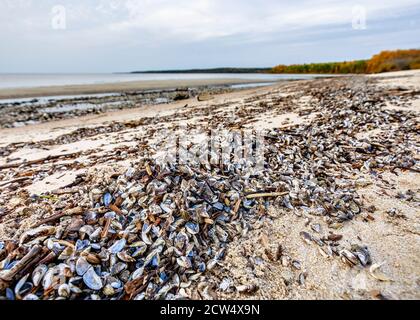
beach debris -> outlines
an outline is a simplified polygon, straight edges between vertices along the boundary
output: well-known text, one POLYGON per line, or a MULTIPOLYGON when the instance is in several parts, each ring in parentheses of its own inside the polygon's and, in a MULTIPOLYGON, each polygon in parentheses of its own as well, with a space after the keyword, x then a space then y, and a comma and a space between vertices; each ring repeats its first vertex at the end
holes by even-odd
POLYGON ((370 268, 369 269, 369 274, 374 278, 378 280, 383 282, 387 282, 392 281, 392 279, 379 270, 385 263, 385 262, 381 263, 378 263, 372 264, 370 268))
POLYGON ((352 252, 359 260, 363 267, 371 264, 372 263, 370 253, 367 246, 365 246, 353 245, 351 248, 352 252))
POLYGON ((373 299, 374 298, 380 300, 389 300, 389 298, 387 297, 378 290, 373 290, 369 291, 369 293, 373 299))
POLYGON ((258 290, 258 286, 254 284, 249 284, 247 285, 241 285, 236 287, 237 292, 242 293, 251 294, 258 290))
POLYGON ((304 272, 300 273, 298 277, 298 281, 299 285, 304 286, 305 286, 307 276, 308 276, 307 272, 304 272))
POLYGON ((295 281, 296 279, 295 274, 291 271, 287 269, 281 272, 281 276, 285 285, 288 286, 292 285, 295 281))
POLYGON ((221 283, 220 282, 219 289, 222 291, 227 291, 233 284, 233 282, 231 278, 224 278, 221 283))
POLYGON ((207 93, 202 93, 197 96, 197 99, 199 102, 212 100, 214 98, 211 94, 207 93))
MULTIPOLYGON (((232 164, 230 157, 201 163, 202 150, 194 143, 180 147, 178 155, 195 155, 190 163, 171 162, 162 164, 153 157, 164 143, 172 139, 171 135, 157 139, 156 129, 148 128, 147 138, 158 140, 153 142, 140 141, 137 148, 124 147, 99 156, 83 154, 98 164, 114 164, 124 160, 124 166, 118 170, 78 178, 69 188, 76 188, 39 196, 25 195, 16 204, 20 211, 13 209, 14 219, 36 214, 40 219, 26 228, 16 229, 9 239, 0 239, 0 298, 26 300, 59 299, 128 300, 189 298, 196 287, 201 298, 216 298, 214 291, 229 292, 232 287, 239 293, 258 293, 258 284, 234 286, 231 278, 221 273, 224 259, 232 241, 248 235, 251 230, 258 230, 263 222, 276 217, 267 210, 273 206, 306 221, 306 225, 299 231, 303 244, 314 246, 324 258, 338 257, 349 267, 368 267, 372 277, 381 281, 391 281, 379 271, 381 265, 373 263, 368 246, 354 245, 349 248, 340 242, 343 237, 338 230, 363 212, 365 203, 357 190, 369 184, 354 178, 362 174, 374 177, 386 170, 417 170, 416 114, 408 111, 383 110, 382 103, 393 97, 363 85, 358 91, 345 80, 325 80, 332 85, 318 84, 305 89, 314 101, 310 111, 315 115, 311 121, 280 128, 269 128, 265 132, 262 166, 249 166, 250 158, 232 164), (359 139, 356 134, 378 126, 385 130, 382 135, 359 139), (214 286, 202 285, 210 275, 222 279, 214 286)), ((178 128, 175 122, 195 116, 206 119, 202 123, 188 125, 208 132, 222 125, 244 137, 246 126, 255 122, 256 118, 267 111, 280 114, 300 110, 294 98, 285 98, 276 93, 269 96, 248 98, 235 106, 236 117, 227 117, 223 110, 228 106, 223 103, 206 108, 190 108, 168 115, 114 123, 91 128, 81 128, 53 139, 27 144, 31 147, 46 147, 57 144, 66 144, 102 134, 118 133, 150 124, 165 124, 175 133, 178 128)), ((262 247, 262 255, 248 258, 251 269, 256 270, 272 262, 282 269, 282 276, 287 286, 297 282, 303 286, 307 275, 301 263, 287 248, 287 244, 272 243, 268 235, 263 235, 257 243, 262 247), (269 261, 263 261, 264 252, 269 261)), ((78 153, 44 158, 37 162, 13 161, 0 167, 1 174, 5 176, 4 195, 19 193, 28 180, 16 180, 20 170, 31 171, 30 179, 38 179, 53 172, 58 161, 76 159, 78 153)), ((23 147, 19 143, 0 148, 0 155, 7 156, 23 147)), ((218 150, 229 146, 229 140, 224 136, 213 146, 218 150)), ((78 163, 65 165, 81 168, 92 164, 78 163)), ((27 114, 18 120, 24 122, 31 118, 27 114)), ((29 115, 35 111, 30 106, 29 115)), ((413 198, 410 192, 405 198, 413 198)))
POLYGON ((185 100, 190 98, 190 95, 188 91, 184 92, 177 92, 173 99, 175 101, 185 100))
POLYGON ((390 216, 388 217, 395 218, 400 218, 404 219, 407 217, 401 212, 402 211, 396 208, 392 208, 386 211, 386 213, 390 216))

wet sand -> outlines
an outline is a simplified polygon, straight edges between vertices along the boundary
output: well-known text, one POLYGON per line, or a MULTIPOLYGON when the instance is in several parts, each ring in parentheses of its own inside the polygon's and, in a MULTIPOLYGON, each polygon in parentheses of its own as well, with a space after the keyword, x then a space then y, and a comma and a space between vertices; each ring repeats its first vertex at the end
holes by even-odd
MULTIPOLYGON (((278 84, 268 87, 218 95, 207 101, 188 100, 177 103, 145 107, 46 123, 18 128, 0 130, 0 148, 8 154, 0 159, 0 166, 17 164, 18 168, 0 170, 0 206, 6 213, 0 213, 0 240, 15 238, 45 216, 45 212, 37 210, 28 212, 25 206, 25 192, 32 194, 59 194, 81 174, 88 174, 102 180, 116 172, 121 172, 139 156, 138 143, 144 146, 156 143, 155 131, 187 125, 202 125, 212 121, 241 122, 248 128, 287 128, 313 122, 318 114, 311 109, 318 103, 311 93, 312 88, 336 85, 336 81, 354 88, 361 84, 366 85, 367 77, 375 82, 367 84, 392 96, 399 97, 402 93, 408 96, 402 105, 390 99, 384 109, 420 113, 420 85, 420 70, 365 77, 350 77, 346 80, 312 80, 278 84), (284 107, 273 104, 274 97, 288 102, 284 107), (250 114, 237 115, 238 108, 245 108, 250 114), (31 165, 25 165, 30 161, 36 161, 31 165)), ((333 232, 343 236, 343 244, 350 246, 354 244, 367 245, 374 263, 383 263, 381 269, 390 281, 381 281, 372 277, 369 268, 354 267, 350 268, 336 257, 325 257, 316 245, 304 243, 300 235, 301 230, 311 231, 311 225, 320 224, 320 235, 331 231, 322 216, 307 216, 302 212, 293 212, 280 208, 271 208, 266 219, 243 235, 235 239, 227 246, 227 255, 219 268, 206 274, 206 284, 210 289, 213 298, 226 299, 420 299, 420 211, 418 201, 406 201, 398 195, 411 190, 418 196, 420 181, 418 172, 396 169, 392 171, 384 171, 379 180, 361 173, 353 177, 354 181, 364 181, 357 186, 357 192, 362 198, 364 212, 333 232), (279 246, 290 259, 288 263, 273 259, 268 252, 275 252, 279 246), (256 285, 257 290, 241 294, 233 289, 239 285, 256 285), (388 212, 394 208, 404 216, 391 217, 388 212), (375 206, 375 213, 367 213, 366 208, 375 206), (299 261, 299 268, 291 266, 291 261, 299 261), (223 280, 231 285, 220 287, 223 280)), ((382 134, 381 130, 374 128, 357 133, 357 139, 371 139, 382 134)), ((200 299, 199 288, 193 284, 190 298, 200 299)))
POLYGON ((70 95, 95 94, 118 92, 126 92, 144 90, 166 89, 192 87, 216 85, 229 85, 255 83, 270 83, 274 81, 270 80, 265 81, 248 79, 229 79, 227 75, 227 79, 205 79, 183 80, 159 80, 137 81, 122 82, 109 84, 79 85, 53 86, 48 87, 5 89, 0 89, 0 99, 7 99, 41 97, 53 96, 70 95))

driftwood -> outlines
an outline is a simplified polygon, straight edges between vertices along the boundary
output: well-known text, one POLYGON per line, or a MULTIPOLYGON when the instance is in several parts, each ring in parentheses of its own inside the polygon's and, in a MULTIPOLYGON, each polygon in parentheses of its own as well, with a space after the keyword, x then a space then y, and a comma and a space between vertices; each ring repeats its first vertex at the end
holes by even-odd
POLYGON ((49 249, 44 247, 40 253, 21 270, 18 274, 18 278, 21 277, 22 277, 26 274, 31 271, 31 268, 33 268, 42 260, 47 256, 48 256, 50 251, 49 249))
POLYGON ((0 183, 0 187, 2 187, 12 183, 25 181, 26 180, 30 179, 30 177, 22 177, 18 178, 11 180, 3 182, 0 183))
POLYGON ((72 194, 78 193, 80 190, 79 188, 75 187, 71 188, 63 188, 52 191, 51 190, 51 194, 56 195, 72 194))
POLYGON ((123 213, 116 205, 112 204, 110 206, 109 204, 109 209, 110 209, 117 214, 121 216, 123 215, 123 213))
POLYGON ((8 283, 12 281, 17 274, 27 267, 27 265, 31 263, 33 259, 37 258, 37 257, 42 250, 42 247, 39 245, 35 245, 23 258, 14 265, 11 269, 7 270, 0 271, 0 291, 4 290, 8 287, 8 283))
POLYGON ((398 166, 397 168, 401 169, 402 170, 406 170, 418 173, 420 173, 420 170, 412 167, 406 167, 398 166))
POLYGON ((290 193, 288 192, 275 192, 271 193, 262 193, 250 194, 245 197, 248 199, 262 198, 267 197, 275 197, 284 196, 290 193))
POLYGON ((42 163, 46 161, 53 160, 63 157, 67 158, 65 157, 77 156, 81 154, 81 152, 77 152, 73 153, 56 155, 50 155, 44 158, 24 162, 9 164, 4 165, 0 166, 0 170, 8 169, 13 168, 17 168, 23 166, 28 166, 30 165, 42 163))
POLYGON ((214 97, 208 94, 199 94, 201 95, 197 96, 197 101, 201 102, 206 101, 212 100, 213 98, 214 97))
POLYGON ((109 230, 112 220, 111 218, 107 218, 105 224, 104 229, 102 231, 101 235, 101 239, 105 239, 108 235, 109 230))
POLYGON ((145 276, 141 276, 137 278, 126 283, 124 287, 126 293, 130 295, 131 295, 135 292, 137 288, 143 284, 144 284, 145 276))
POLYGON ((80 207, 76 207, 71 209, 70 209, 57 214, 55 214, 45 219, 38 222, 31 227, 34 228, 35 228, 40 226, 44 224, 50 223, 60 219, 61 218, 65 216, 78 215, 82 214, 84 210, 80 207))
POLYGON ((48 264, 52 262, 56 257, 57 255, 52 251, 51 250, 48 254, 39 261, 39 265, 42 264, 48 264))
POLYGON ((242 202, 242 199, 238 199, 236 203, 235 204, 234 208, 233 209, 233 213, 236 215, 239 210, 240 206, 242 202))
POLYGON ((147 275, 140 276, 140 277, 134 280, 127 282, 124 287, 125 291, 128 296, 130 300, 134 297, 141 292, 145 290, 148 285, 148 282, 152 275, 151 274, 147 274, 147 275))

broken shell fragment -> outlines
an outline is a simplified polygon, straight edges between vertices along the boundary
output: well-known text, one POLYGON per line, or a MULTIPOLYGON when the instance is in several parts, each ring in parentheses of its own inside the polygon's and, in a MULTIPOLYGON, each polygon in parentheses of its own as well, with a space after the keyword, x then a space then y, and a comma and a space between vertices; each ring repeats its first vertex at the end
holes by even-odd
POLYGON ((103 286, 103 284, 101 278, 98 276, 93 268, 94 267, 90 267, 83 276, 83 280, 87 287, 88 287, 93 290, 100 290, 103 286))
POLYGON ((380 281, 387 282, 392 281, 392 279, 383 273, 379 270, 385 263, 375 263, 369 268, 369 272, 372 277, 380 281))
POLYGON ((245 293, 249 294, 253 293, 258 290, 258 286, 257 286, 253 284, 249 285, 241 285, 236 287, 236 290, 240 293, 245 293))
POLYGON ((112 254, 116 254, 122 251, 124 248, 126 244, 126 239, 121 239, 117 241, 107 250, 112 254))
POLYGON ((88 262, 85 257, 79 257, 76 262, 76 271, 79 276, 83 276, 91 267, 91 266, 88 262))

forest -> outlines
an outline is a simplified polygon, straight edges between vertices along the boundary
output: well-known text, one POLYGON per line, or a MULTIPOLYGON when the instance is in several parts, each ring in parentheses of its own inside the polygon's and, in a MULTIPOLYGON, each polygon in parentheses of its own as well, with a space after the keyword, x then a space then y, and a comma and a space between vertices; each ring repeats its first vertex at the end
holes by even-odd
POLYGON ((360 60, 340 62, 313 63, 307 64, 279 65, 271 69, 271 73, 305 73, 328 74, 351 74, 376 73, 415 69, 420 69, 420 49, 412 49, 408 50, 383 51, 375 55, 370 60, 360 60))
POLYGON ((223 74, 226 73, 270 73, 272 68, 238 68, 224 67, 219 68, 201 69, 193 69, 171 70, 162 70, 142 71, 138 71, 130 72, 134 74, 139 73, 151 74, 149 73, 158 74, 162 74, 193 73, 199 74, 208 73, 212 74, 217 73, 223 74))

